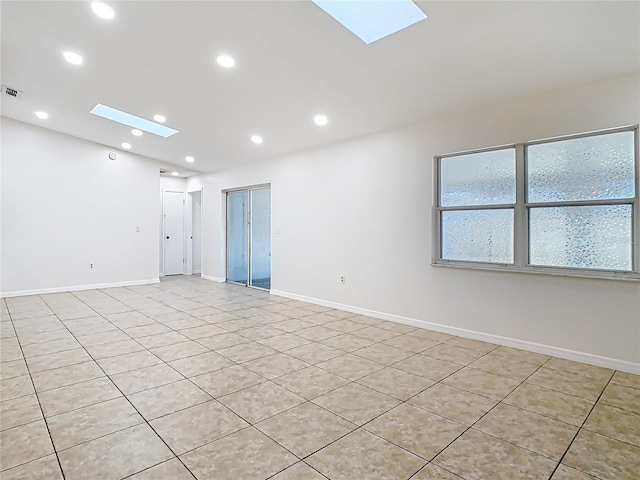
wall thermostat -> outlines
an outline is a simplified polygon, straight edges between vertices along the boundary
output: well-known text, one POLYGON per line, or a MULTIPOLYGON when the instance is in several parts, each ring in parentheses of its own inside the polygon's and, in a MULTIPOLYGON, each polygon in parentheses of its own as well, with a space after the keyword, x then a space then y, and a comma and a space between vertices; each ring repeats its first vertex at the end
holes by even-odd
POLYGON ((117 157, 116 153, 114 152, 109 152, 108 157, 111 160, 115 160, 117 157))

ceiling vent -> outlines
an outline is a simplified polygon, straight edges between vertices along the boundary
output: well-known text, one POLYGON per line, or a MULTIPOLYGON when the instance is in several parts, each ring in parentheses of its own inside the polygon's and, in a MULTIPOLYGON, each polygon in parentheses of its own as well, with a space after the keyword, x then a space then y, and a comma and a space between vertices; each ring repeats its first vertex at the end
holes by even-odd
POLYGON ((20 98, 22 94, 22 91, 3 85, 2 84, 1 90, 2 88, 2 93, 14 98, 20 98))
POLYGON ((160 169, 160 173, 162 174, 166 174, 170 172, 170 170, 162 169, 160 169))

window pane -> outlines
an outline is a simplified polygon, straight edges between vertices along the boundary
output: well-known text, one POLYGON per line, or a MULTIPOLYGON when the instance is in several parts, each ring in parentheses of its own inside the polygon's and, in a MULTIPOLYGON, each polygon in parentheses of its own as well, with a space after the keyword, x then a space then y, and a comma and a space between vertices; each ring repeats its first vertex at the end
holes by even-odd
POLYGON ((458 206, 508 204, 515 203, 516 196, 515 165, 515 148, 443 158, 440 159, 440 206, 458 206))
POLYGON ((634 133, 630 131, 527 146, 528 190, 528 201, 533 203, 538 202, 547 202, 633 198, 635 194, 634 177, 635 173, 634 158, 634 133))
POLYGON ((597 206, 557 207, 531 208, 529 214, 530 258, 530 264, 534 265, 631 271, 632 267, 632 207, 628 205, 604 205, 597 206))
POLYGON ((467 261, 513 264, 513 244, 514 216, 512 208, 491 210, 442 211, 442 238, 441 247, 443 259, 467 261))

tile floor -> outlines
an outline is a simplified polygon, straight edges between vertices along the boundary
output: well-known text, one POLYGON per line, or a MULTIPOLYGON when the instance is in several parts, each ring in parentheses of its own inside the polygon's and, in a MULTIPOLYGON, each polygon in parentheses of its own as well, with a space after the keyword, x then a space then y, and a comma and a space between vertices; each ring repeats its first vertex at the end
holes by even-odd
POLYGON ((637 376, 398 324, 273 296, 263 291, 207 281, 196 277, 170 277, 155 285, 11 298, 2 302, 1 342, 1 479, 182 480, 190 479, 359 480, 365 479, 460 480, 490 479, 619 480, 640 478, 640 382, 637 376))

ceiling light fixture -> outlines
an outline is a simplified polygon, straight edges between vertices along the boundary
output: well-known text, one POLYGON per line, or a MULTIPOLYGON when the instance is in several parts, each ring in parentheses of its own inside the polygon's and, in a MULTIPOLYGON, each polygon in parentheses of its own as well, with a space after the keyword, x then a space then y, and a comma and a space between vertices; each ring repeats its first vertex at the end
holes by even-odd
POLYGON ((175 171, 172 171, 171 174, 173 176, 179 176, 179 172, 175 171))
POLYGON ((150 133, 166 138, 177 133, 179 131, 151 121, 131 114, 102 104, 98 104, 89 112, 95 115, 150 133))
POLYGON ((235 65, 235 61, 232 56, 226 55, 221 55, 217 57, 217 63, 221 66, 225 68, 230 68, 234 66, 235 65))
POLYGON ((253 135, 252 137, 251 135, 251 141, 255 144, 261 144, 263 143, 263 139, 261 136, 257 135, 253 135))
POLYGON ((195 159, 193 158, 195 157, 190 156, 186 156, 185 159, 187 162, 192 163, 193 163, 195 159))
POLYGON ((314 117, 314 122, 315 124, 320 126, 324 126, 328 124, 328 119, 326 115, 319 114, 314 117))
POLYGON ((121 144, 122 148, 127 149, 131 149, 132 147, 133 146, 129 143, 125 142, 121 144))
POLYGON ((76 65, 80 65, 83 63, 83 59, 79 54, 72 52, 67 51, 63 53, 65 60, 71 64, 76 65))
POLYGON ((153 118, 156 122, 163 123, 166 121, 166 117, 165 116, 160 114, 157 114, 153 116, 153 118))
POLYGON ((48 118, 49 114, 43 111, 36 111, 35 114, 39 119, 45 120, 48 118))
POLYGON ((138 136, 142 136, 143 134, 143 132, 141 130, 137 129, 132 129, 131 132, 133 135, 138 136))
POLYGON ((115 14, 113 9, 108 5, 102 2, 92 2, 91 5, 93 12, 99 17, 103 19, 112 19, 115 14))

